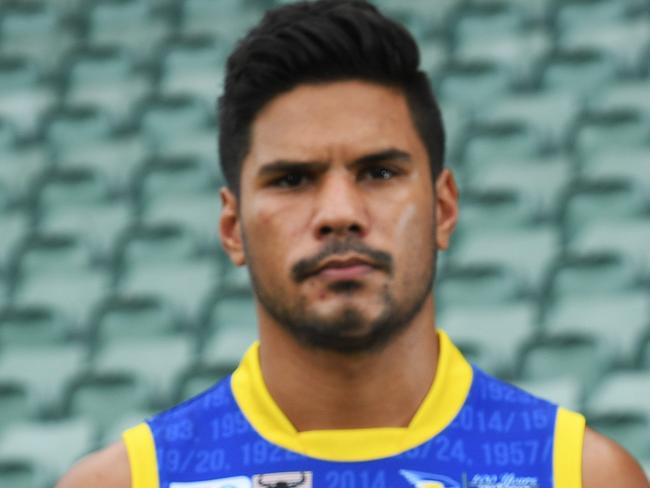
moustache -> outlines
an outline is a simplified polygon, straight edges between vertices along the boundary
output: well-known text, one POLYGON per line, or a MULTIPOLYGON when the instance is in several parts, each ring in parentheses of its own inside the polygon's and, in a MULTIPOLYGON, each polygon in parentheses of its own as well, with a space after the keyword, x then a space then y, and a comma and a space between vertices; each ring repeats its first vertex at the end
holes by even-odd
POLYGON ((385 252, 370 247, 358 241, 332 241, 325 246, 322 250, 313 256, 301 259, 292 266, 291 275, 295 282, 300 283, 316 273, 324 260, 332 256, 341 255, 348 253, 353 253, 364 256, 369 259, 372 266, 386 272, 390 275, 393 270, 393 260, 391 255, 385 252))

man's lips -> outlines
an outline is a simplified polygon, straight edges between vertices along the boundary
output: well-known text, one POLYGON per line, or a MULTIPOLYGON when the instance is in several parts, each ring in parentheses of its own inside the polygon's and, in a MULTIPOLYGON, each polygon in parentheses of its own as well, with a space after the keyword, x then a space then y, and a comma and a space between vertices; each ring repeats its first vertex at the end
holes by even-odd
POLYGON ((338 280, 347 280, 359 278, 377 269, 373 264, 366 260, 356 257, 344 259, 332 259, 325 262, 314 271, 313 275, 326 278, 338 280))

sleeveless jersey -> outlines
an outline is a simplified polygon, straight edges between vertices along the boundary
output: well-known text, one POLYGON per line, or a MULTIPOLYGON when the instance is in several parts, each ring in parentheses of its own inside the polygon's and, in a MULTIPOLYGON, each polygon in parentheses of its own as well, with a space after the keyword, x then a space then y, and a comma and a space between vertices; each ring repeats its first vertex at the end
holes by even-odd
POLYGON ((133 488, 470 488, 580 488, 581 484, 582 444, 585 424, 583 417, 493 378, 467 362, 444 332, 439 332, 440 354, 434 382, 408 427, 309 431, 298 433, 273 400, 264 384, 258 358, 258 343, 251 347, 234 373, 205 392, 126 431, 123 436, 128 453, 133 488))

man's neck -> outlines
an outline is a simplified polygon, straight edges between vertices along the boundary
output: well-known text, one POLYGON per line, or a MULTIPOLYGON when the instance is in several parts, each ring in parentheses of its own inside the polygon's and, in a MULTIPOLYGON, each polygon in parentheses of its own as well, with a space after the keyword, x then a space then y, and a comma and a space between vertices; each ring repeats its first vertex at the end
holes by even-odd
POLYGON ((435 374, 438 355, 438 344, 433 323, 433 300, 428 300, 409 326, 381 350, 362 354, 346 354, 308 348, 297 343, 286 331, 273 324, 261 324, 260 362, 264 380, 273 399, 298 431, 384 427, 404 427, 408 425, 430 388, 435 374))

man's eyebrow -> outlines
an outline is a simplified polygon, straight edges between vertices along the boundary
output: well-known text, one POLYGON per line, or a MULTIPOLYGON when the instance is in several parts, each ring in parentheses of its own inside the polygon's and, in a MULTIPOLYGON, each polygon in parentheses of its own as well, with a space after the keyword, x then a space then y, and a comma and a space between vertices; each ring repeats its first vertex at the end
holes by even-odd
POLYGON ((258 172, 258 176, 261 177, 270 176, 283 173, 295 171, 306 171, 304 172, 323 170, 327 165, 327 163, 323 161, 311 161, 287 160, 281 159, 283 160, 277 160, 263 165, 258 172))
POLYGON ((388 149, 362 156, 354 161, 352 165, 361 166, 384 163, 390 161, 411 161, 412 159, 411 155, 407 152, 396 148, 388 148, 388 149))

